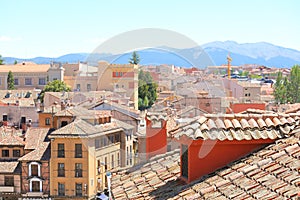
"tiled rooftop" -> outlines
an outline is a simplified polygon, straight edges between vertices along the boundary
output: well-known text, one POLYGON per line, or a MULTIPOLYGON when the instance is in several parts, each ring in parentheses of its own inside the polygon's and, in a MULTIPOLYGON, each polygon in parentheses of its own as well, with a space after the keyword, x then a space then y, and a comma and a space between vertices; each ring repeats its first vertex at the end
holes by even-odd
POLYGON ((20 137, 22 134, 20 130, 17 130, 13 128, 7 127, 0 127, 0 145, 3 146, 13 145, 14 146, 24 146, 25 144, 24 139, 20 137))
POLYGON ((218 199, 295 199, 299 192, 300 180, 300 176, 299 172, 300 166, 300 128, 296 127, 290 136, 279 139, 273 144, 270 145, 215 172, 194 182, 187 184, 179 179, 180 173, 180 160, 179 151, 175 151, 154 157, 146 164, 140 165, 128 170, 124 170, 113 173, 112 178, 112 193, 116 199, 218 199))
POLYGON ((44 142, 49 131, 49 128, 35 128, 29 127, 25 134, 25 141, 26 143, 24 149, 27 150, 33 150, 38 148, 44 142))
POLYGON ((200 139, 207 140, 207 139, 214 140, 240 140, 263 139, 274 139, 281 138, 285 135, 289 134, 293 130, 295 126, 299 125, 300 119, 300 113, 283 114, 271 113, 267 113, 265 114, 227 114, 223 115, 207 114, 203 116, 199 117, 188 124, 185 124, 171 131, 170 134, 174 137, 178 139, 184 135, 194 140, 200 139))
POLYGON ((0 162, 0 173, 12 173, 16 172, 19 162, 17 161, 6 161, 4 162, 0 162))
POLYGON ((51 133, 49 137, 51 138, 56 137, 67 137, 65 136, 72 137, 90 137, 103 135, 107 134, 108 131, 120 131, 129 129, 133 129, 133 126, 115 119, 112 119, 112 121, 108 123, 95 125, 89 123, 84 120, 80 119, 76 119, 76 120, 69 124, 51 133))
POLYGON ((42 142, 38 144, 34 150, 24 155, 23 157, 19 158, 19 161, 31 161, 50 160, 50 142, 42 142))
POLYGON ((42 72, 46 73, 50 67, 50 65, 48 64, 41 64, 29 63, 25 63, 25 65, 20 64, 14 65, 2 65, 0 69, 0 73, 8 73, 10 70, 13 73, 25 73, 23 72, 30 73, 38 73, 42 72))

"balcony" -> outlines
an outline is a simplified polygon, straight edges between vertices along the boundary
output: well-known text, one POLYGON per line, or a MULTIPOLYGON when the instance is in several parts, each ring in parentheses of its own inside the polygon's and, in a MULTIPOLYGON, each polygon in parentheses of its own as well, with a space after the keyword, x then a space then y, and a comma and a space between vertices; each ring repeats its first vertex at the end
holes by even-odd
POLYGON ((0 186, 0 192, 14 192, 14 186, 0 186))

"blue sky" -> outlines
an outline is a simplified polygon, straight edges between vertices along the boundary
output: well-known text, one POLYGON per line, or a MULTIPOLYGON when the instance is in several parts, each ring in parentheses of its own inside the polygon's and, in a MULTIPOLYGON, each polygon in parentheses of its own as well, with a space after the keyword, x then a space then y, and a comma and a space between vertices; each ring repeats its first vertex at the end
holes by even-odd
POLYGON ((55 57, 69 53, 91 52, 102 42, 114 36, 127 31, 143 28, 162 28, 178 32, 185 35, 200 44, 216 41, 232 40, 242 43, 263 41, 290 48, 300 50, 300 16, 299 11, 300 1, 296 0, 235 0, 208 0, 204 1, 198 0, 193 1, 157 0, 146 1, 130 0, 123 1, 109 0, 102 1, 98 0, 28 0, 2 0, 0 4, 1 8, 0 17, 1 21, 0 38, 0 54, 5 57, 10 56, 28 58, 40 56, 55 57))

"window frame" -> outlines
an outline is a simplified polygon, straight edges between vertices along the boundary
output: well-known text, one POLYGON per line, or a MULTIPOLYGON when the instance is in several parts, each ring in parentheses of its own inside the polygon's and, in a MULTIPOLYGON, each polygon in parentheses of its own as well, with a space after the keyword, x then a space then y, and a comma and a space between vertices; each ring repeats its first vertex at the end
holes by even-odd
POLYGON ((5 158, 9 158, 9 154, 10 154, 8 149, 2 149, 2 157, 5 158), (4 153, 5 152, 7 153, 4 153))
POLYGON ((32 78, 25 78, 24 81, 24 85, 27 86, 32 86, 33 85, 32 82, 32 78), (29 81, 29 82, 28 83, 28 81, 29 81))
POLYGON ((60 158, 65 158, 65 152, 64 143, 58 143, 57 157, 60 158), (64 147, 62 149, 59 147, 64 147))
POLYGON ((81 143, 79 144, 75 144, 75 158, 82 158, 83 156, 82 144, 81 143), (78 147, 80 146, 80 147, 78 150, 77 147, 78 147))
POLYGON ((80 177, 78 178, 83 177, 83 171, 82 167, 83 167, 82 163, 75 163, 75 176, 76 178, 80 177))
POLYGON ((4 176, 4 186, 9 186, 10 187, 14 186, 14 176, 4 176))
POLYGON ((45 118, 45 125, 51 125, 51 123, 50 118, 45 118))
POLYGON ((58 182, 58 196, 65 196, 65 184, 63 183, 58 182))
POLYGON ((21 157, 21 153, 20 149, 13 149, 13 157, 21 157), (16 155, 16 152, 18 152, 18 155, 16 155))
POLYGON ((63 163, 58 163, 58 167, 57 169, 58 173, 57 171, 57 177, 65 177, 65 164, 63 163))
POLYGON ((78 196, 83 196, 83 187, 82 183, 76 183, 75 186, 75 195, 78 196))

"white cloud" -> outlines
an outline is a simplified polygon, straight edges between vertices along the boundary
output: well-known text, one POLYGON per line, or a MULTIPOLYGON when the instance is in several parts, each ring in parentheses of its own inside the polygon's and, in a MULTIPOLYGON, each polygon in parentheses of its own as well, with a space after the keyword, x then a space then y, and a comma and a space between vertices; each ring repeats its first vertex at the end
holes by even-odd
POLYGON ((18 41, 23 40, 19 37, 16 37, 16 38, 8 36, 0 36, 0 42, 5 42, 18 41))

